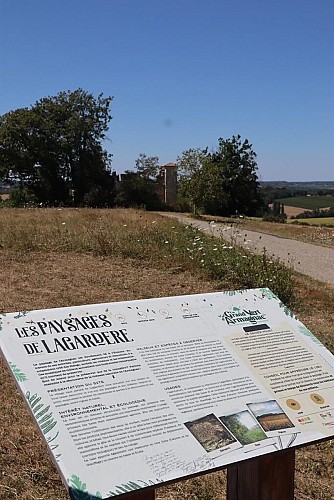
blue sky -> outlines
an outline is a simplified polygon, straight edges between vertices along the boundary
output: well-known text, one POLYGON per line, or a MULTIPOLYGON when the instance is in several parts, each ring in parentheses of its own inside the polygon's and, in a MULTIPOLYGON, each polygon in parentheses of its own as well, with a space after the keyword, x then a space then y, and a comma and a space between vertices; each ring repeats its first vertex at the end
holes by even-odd
POLYGON ((229 138, 237 134, 249 140, 258 156, 258 173, 261 180, 333 180, 333 0, 28 0, 0 0, 0 115, 10 110, 31 105, 40 98, 80 87, 96 95, 101 93, 114 96, 107 148, 113 155, 113 169, 119 172, 133 168, 140 153, 159 156, 161 164, 172 161, 189 147, 214 148, 219 137, 229 138))

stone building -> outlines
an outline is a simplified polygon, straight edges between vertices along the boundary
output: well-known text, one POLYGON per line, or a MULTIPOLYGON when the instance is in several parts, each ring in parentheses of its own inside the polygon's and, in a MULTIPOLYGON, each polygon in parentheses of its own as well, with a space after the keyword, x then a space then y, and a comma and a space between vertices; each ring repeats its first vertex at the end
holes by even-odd
POLYGON ((177 169, 175 163, 168 163, 160 167, 160 171, 163 178, 163 185, 164 187, 163 192, 163 196, 162 200, 168 205, 175 207, 177 202, 177 169))
MULTIPOLYGON (((176 207, 177 201, 177 168, 176 163, 169 163, 159 167, 159 173, 156 179, 151 179, 148 184, 162 202, 171 207, 176 207)), ((122 191, 122 184, 128 179, 139 174, 130 171, 125 173, 119 174, 114 173, 115 176, 116 192, 121 193, 122 191)))

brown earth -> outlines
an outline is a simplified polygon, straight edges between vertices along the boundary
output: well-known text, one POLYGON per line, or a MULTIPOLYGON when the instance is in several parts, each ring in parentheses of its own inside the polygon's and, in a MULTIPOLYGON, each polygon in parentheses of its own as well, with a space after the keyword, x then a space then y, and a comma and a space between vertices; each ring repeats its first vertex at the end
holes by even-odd
POLYGON ((288 206, 284 205, 284 211, 288 218, 292 217, 290 216, 295 216, 301 213, 305 212, 309 212, 312 210, 307 209, 299 208, 301 207, 288 206))
MULTIPOLYGON (((284 205, 284 211, 288 218, 291 218, 291 216, 295 216, 300 214, 304 212, 310 212, 313 210, 309 209, 308 209, 297 207, 292 206, 284 205)), ((331 207, 328 207, 324 208, 320 208, 320 211, 330 210, 328 209, 331 207)))

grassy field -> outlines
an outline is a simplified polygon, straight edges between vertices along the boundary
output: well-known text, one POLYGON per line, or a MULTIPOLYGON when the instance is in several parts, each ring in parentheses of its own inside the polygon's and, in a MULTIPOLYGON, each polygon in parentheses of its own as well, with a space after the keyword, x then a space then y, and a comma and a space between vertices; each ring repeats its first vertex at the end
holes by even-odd
POLYGON ((266 284, 287 304, 292 297, 290 272, 277 260, 272 261, 267 255, 255 256, 240 248, 213 237, 207 236, 190 226, 178 226, 175 220, 166 220, 158 215, 134 210, 50 209, 3 209, 0 213, 0 247, 17 252, 29 252, 33 251, 48 252, 64 252, 87 253, 111 258, 116 257, 127 257, 150 263, 159 263, 159 267, 182 269, 196 272, 200 271, 202 275, 219 280, 223 286, 228 287, 232 283, 234 288, 252 288, 266 284))
MULTIPOLYGON (((1 269, 0 292, 0 312, 36 309, 206 292, 250 286, 265 286, 272 275, 280 275, 274 285, 284 293, 288 292, 293 310, 304 323, 329 349, 333 350, 332 324, 333 320, 333 295, 330 287, 299 276, 294 276, 273 262, 270 275, 261 268, 258 259, 252 260, 240 273, 244 253, 196 232, 153 214, 127 210, 7 210, 0 210, 0 263, 1 269), (251 281, 251 270, 256 271, 251 281), (288 282, 287 287, 279 281, 288 282)), ((49 459, 46 449, 2 360, 0 360, 1 393, 0 428, 0 498, 4 500, 66 500, 68 497, 55 468, 49 459)), ((297 451, 295 496, 297 500, 331 499, 334 486, 332 470, 333 452, 330 442, 308 447, 297 451)), ((157 500, 225 500, 226 474, 222 471, 157 489, 157 500)))
POLYGON ((288 223, 296 223, 296 221, 301 224, 306 224, 320 226, 334 226, 334 217, 324 217, 320 218, 312 218, 300 219, 288 220, 288 223))
POLYGON ((290 206, 302 208, 306 210, 313 210, 323 208, 334 207, 334 196, 299 196, 297 197, 292 197, 279 199, 275 200, 287 206, 290 206))

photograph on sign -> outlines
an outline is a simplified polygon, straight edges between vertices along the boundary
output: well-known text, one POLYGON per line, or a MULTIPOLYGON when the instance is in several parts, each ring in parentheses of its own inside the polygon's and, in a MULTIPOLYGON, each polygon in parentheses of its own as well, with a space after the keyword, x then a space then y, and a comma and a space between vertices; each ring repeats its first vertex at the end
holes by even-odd
POLYGON ((161 484, 265 454, 330 438, 334 436, 333 371, 333 356, 279 300, 269 289, 248 290, 161 298, 1 314, 0 346, 3 357, 48 447, 50 453, 67 489, 104 499, 138 489, 161 484))
POLYGON ((292 434, 298 431, 297 430, 294 425, 278 404, 277 401, 272 400, 256 403, 251 403, 247 405, 250 410, 265 433, 270 437, 286 434, 292 434))
POLYGON ((210 414, 190 422, 185 422, 184 424, 191 433, 198 441, 208 453, 215 453, 211 457, 220 455, 222 453, 237 449, 241 446, 237 440, 219 420, 214 414, 210 414))
POLYGON ((220 417, 219 418, 241 444, 244 452, 248 452, 255 448, 272 445, 274 440, 269 439, 267 435, 263 430, 254 417, 248 410, 244 410, 231 413, 220 417))

